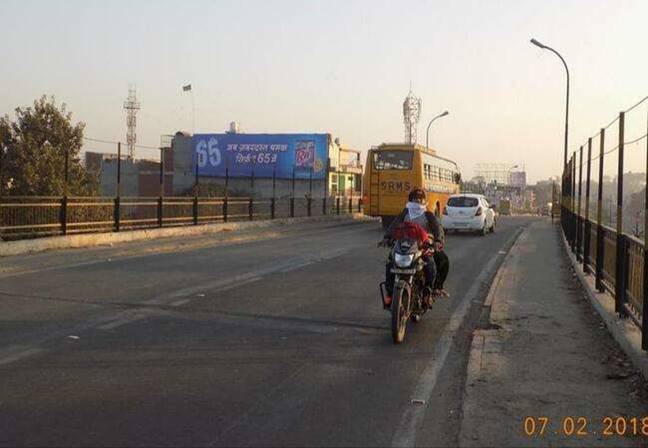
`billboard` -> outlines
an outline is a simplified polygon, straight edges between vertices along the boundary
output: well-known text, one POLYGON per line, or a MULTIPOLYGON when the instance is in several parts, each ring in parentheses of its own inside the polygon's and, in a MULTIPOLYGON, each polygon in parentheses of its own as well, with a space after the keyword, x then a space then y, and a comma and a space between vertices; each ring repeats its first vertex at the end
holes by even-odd
POLYGON ((199 176, 218 177, 225 177, 226 173, 231 177, 272 177, 288 179, 294 177, 298 179, 325 179, 329 141, 329 134, 195 134, 192 138, 192 143, 194 162, 197 166, 199 176))

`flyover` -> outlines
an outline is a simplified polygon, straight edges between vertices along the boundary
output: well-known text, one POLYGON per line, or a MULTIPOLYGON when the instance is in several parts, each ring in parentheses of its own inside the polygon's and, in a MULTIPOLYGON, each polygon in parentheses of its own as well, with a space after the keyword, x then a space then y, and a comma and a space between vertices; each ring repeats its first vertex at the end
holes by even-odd
POLYGON ((208 235, 128 243, 106 247, 53 251, 0 259, 0 391, 0 445, 39 445, 346 446, 455 445, 473 440, 462 422, 473 333, 489 322, 484 302, 496 271, 523 230, 547 222, 547 218, 502 217, 496 233, 486 236, 448 235, 447 245, 452 267, 447 286, 452 298, 439 300, 420 324, 411 324, 404 345, 392 345, 388 316, 379 303, 378 285, 384 272, 385 250, 375 247, 382 234, 377 222, 314 223, 231 243, 208 235))

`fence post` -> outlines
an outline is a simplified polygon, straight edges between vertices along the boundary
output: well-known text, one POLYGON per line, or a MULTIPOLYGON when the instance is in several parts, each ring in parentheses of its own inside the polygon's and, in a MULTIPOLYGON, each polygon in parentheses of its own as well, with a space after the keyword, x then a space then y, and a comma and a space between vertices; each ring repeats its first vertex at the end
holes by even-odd
POLYGON ((336 212, 338 216, 340 213, 340 197, 338 196, 336 196, 336 212))
POLYGON ((577 218, 576 247, 576 256, 578 261, 583 261, 582 255, 583 239, 583 222, 581 213, 582 191, 582 182, 583 160, 583 146, 581 146, 579 150, 578 192, 577 218))
POLYGON ((60 220, 61 231, 62 235, 66 235, 67 231, 67 209, 68 199, 67 195, 63 195, 61 199, 60 220))
POLYGON ((164 185, 164 152, 163 148, 160 148, 160 174, 159 172, 160 180, 159 178, 160 184, 160 191, 158 201, 158 227, 163 227, 163 207, 164 185))
POLYGON ((330 157, 327 157, 327 161, 325 174, 324 179, 324 195, 322 207, 323 212, 323 216, 328 214, 327 202, 328 196, 328 190, 330 179, 330 157))
POLYGON ((117 166, 116 189, 116 196, 114 202, 114 221, 115 231, 118 232, 120 231, 120 206, 121 184, 121 142, 118 142, 117 151, 117 166))
POLYGON ((290 217, 292 218, 296 215, 294 214, 295 196, 295 169, 293 166, 292 181, 292 189, 290 201, 290 217))
POLYGON ((69 150, 67 149, 65 150, 64 169, 64 193, 61 202, 60 222, 61 226, 61 231, 64 236, 67 232, 67 216, 68 194, 69 168, 69 150))
POLYGON ((276 215, 276 164, 274 168, 273 166, 272 188, 271 210, 271 219, 275 219, 276 215))
POLYGON ((358 201, 358 213, 362 213, 363 200, 362 196, 361 196, 358 201))
POLYGON ((348 203, 348 210, 349 214, 353 213, 352 206, 352 201, 353 199, 354 198, 350 197, 348 203))
POLYGON ((199 208, 198 194, 199 182, 198 163, 196 158, 195 171, 195 182, 194 187, 193 210, 193 224, 198 226, 199 208))
MULTIPOLYGON (((644 257, 643 282, 642 319, 642 350, 648 350, 648 188, 645 188, 644 222, 644 247, 643 253, 644 257)), ((647 181, 646 186, 648 186, 648 137, 646 140, 646 179, 647 181)), ((648 133, 648 118, 646 129, 648 133)))
POLYGON ((597 290, 600 292, 604 292, 603 279, 604 250, 604 234, 602 222, 603 204, 603 179, 604 159, 605 129, 601 129, 600 133, 599 150, 599 172, 598 183, 597 206, 597 239, 596 262, 596 281, 595 281, 597 290))
POLYGON ((575 151, 572 158, 572 224, 572 249, 573 253, 577 253, 577 235, 576 196, 576 169, 577 157, 575 151))
POLYGON ((625 113, 621 112, 619 118, 619 124, 618 141, 619 139, 618 154, 617 193, 617 205, 616 228, 617 236, 616 259, 615 292, 615 311, 622 317, 626 317, 625 309, 623 305, 625 301, 625 286, 624 282, 625 272, 625 239, 623 233, 623 180, 624 158, 624 131, 625 113))
POLYGON ((585 212, 585 216, 584 220, 585 224, 584 229, 584 245, 583 254, 584 264, 583 268, 585 273, 589 273, 590 269, 589 265, 590 259, 591 225, 589 218, 589 210, 590 206, 589 202, 590 198, 591 165, 591 158, 592 140, 590 136, 588 140, 587 165, 586 174, 585 212))
POLYGON ((223 221, 226 222, 228 221, 228 194, 229 174, 229 170, 227 167, 225 173, 226 174, 225 181, 225 193, 223 204, 223 221))
POLYGON ((313 180, 313 172, 314 168, 311 166, 310 170, 309 183, 309 191, 307 203, 308 211, 307 213, 309 217, 311 216, 312 212, 311 208, 312 204, 312 200, 313 180))
POLYGON ((562 221, 563 229, 568 242, 570 241, 570 232, 569 228, 570 218, 570 205, 571 197, 570 199, 571 185, 571 161, 564 167, 563 180, 563 205, 564 217, 562 221))
MULTIPOLYGON (((563 222, 562 217, 564 212, 563 209, 564 186, 565 181, 564 180, 564 178, 565 170, 563 166, 563 171, 561 175, 561 182, 560 187, 561 185, 560 198, 560 223, 561 229, 563 226, 563 222)), ((563 230, 564 232, 564 227, 563 230)))
POLYGON ((564 222, 567 227, 567 239, 570 248, 574 248, 574 242, 572 232, 572 214, 574 211, 572 208, 573 197, 574 193, 574 156, 571 156, 567 165, 569 172, 567 175, 567 181, 569 182, 567 186, 567 190, 569 193, 567 196, 567 220, 564 222))

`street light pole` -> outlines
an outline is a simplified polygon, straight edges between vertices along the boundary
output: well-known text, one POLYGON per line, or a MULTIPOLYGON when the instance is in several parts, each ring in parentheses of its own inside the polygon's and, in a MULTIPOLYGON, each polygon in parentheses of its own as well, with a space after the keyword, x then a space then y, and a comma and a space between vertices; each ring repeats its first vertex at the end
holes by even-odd
POLYGON ((432 118, 429 123, 427 127, 426 134, 426 148, 429 148, 429 130, 432 123, 433 122, 437 119, 448 115, 449 113, 447 110, 442 113, 432 118))
POLYGON ((566 106, 565 121, 564 144, 564 168, 567 164, 568 132, 569 108, 569 102, 570 80, 570 76, 568 67, 564 59, 557 51, 552 48, 541 43, 535 39, 531 39, 530 42, 540 48, 548 50, 552 52, 558 56, 562 62, 566 71, 566 78, 567 82, 566 89, 566 106))

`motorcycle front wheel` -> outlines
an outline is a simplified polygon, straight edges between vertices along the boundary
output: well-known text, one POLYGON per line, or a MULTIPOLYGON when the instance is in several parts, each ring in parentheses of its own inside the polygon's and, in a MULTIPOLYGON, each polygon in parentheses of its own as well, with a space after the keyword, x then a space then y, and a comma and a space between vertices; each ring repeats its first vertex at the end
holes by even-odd
POLYGON ((403 342, 405 335, 407 323, 410 315, 410 296, 411 294, 409 286, 403 281, 398 281, 394 288, 391 309, 392 318, 391 323, 392 336, 394 344, 399 344, 403 342))

